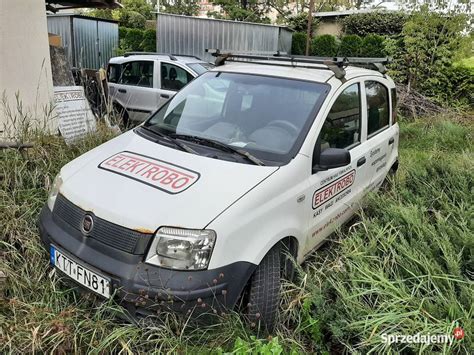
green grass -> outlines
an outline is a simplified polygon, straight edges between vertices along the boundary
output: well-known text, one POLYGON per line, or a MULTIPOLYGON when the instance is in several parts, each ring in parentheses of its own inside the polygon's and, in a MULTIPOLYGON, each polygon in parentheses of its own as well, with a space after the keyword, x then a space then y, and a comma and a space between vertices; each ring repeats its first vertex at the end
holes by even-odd
POLYGON ((66 147, 58 138, 39 134, 31 138, 36 147, 22 154, 12 150, 0 152, 0 198, 1 216, 0 267, 8 276, 0 303, 0 353, 43 352, 109 353, 174 352, 208 353, 288 353, 314 352, 321 353, 358 352, 362 353, 401 352, 471 353, 474 349, 474 284, 474 192, 473 119, 457 123, 442 117, 431 117, 401 124, 400 170, 388 192, 371 195, 365 208, 352 226, 342 229, 301 267, 298 282, 284 285, 279 326, 272 338, 260 338, 247 328, 236 314, 229 315, 216 324, 205 326, 165 313, 158 319, 132 324, 120 320, 121 308, 112 302, 97 303, 64 286, 50 271, 47 254, 41 249, 35 222, 53 177, 63 164, 110 137, 106 131, 89 138, 72 148, 66 147), (452 345, 400 344, 387 345, 382 342, 381 334, 451 334, 456 325, 464 328, 466 336, 452 345))

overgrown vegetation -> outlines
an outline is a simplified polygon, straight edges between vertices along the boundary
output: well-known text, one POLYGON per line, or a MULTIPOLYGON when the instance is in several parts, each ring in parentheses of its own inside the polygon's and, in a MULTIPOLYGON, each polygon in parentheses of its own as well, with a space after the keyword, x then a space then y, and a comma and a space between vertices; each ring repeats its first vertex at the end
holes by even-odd
POLYGON ((368 13, 361 13, 348 16, 341 20, 344 33, 349 34, 353 34, 361 36, 365 36, 369 34, 388 35, 388 36, 400 34, 404 25, 410 16, 403 12, 370 12, 368 13))
POLYGON ((133 51, 156 52, 156 30, 152 29, 147 29, 143 30, 134 28, 119 27, 119 47, 117 55, 120 55, 126 52, 133 51))
MULTIPOLYGON (((444 12, 434 11, 427 7, 422 7, 408 15, 394 12, 380 12, 350 15, 343 20, 345 34, 338 38, 330 35, 314 36, 310 54, 318 56, 330 56, 393 57, 393 63, 389 65, 389 73, 396 82, 407 87, 408 92, 415 91, 428 97, 439 105, 472 109, 474 105, 474 67, 468 58, 472 56, 472 36, 468 33, 473 31, 470 27, 467 15, 454 11, 444 12)), ((306 33, 297 33, 293 35, 294 42, 292 54, 305 54, 306 33)))
POLYGON ((113 302, 99 303, 83 296, 60 282, 59 275, 50 273, 47 254, 41 246, 35 222, 53 177, 66 162, 112 137, 111 133, 104 129, 71 147, 66 146, 60 138, 36 132, 25 138, 34 143, 34 148, 23 152, 12 150, 0 151, 1 254, 0 267, 8 275, 0 305, 0 353, 38 352, 42 353, 99 352, 190 352, 283 353, 360 351, 380 353, 384 351, 416 353, 420 352, 469 353, 474 349, 474 294, 473 290, 474 268, 474 179, 473 120, 457 123, 450 117, 437 116, 401 123, 400 170, 389 191, 370 196, 367 207, 350 228, 344 228, 322 249, 318 251, 303 265, 297 283, 285 284, 279 326, 272 338, 262 338, 246 328, 236 314, 230 314, 214 325, 203 325, 165 313, 156 318, 133 324, 120 320, 121 308, 113 302), (455 326, 462 326, 466 335, 463 340, 455 340, 452 345, 400 344, 387 345, 382 342, 381 334, 451 334, 455 326))

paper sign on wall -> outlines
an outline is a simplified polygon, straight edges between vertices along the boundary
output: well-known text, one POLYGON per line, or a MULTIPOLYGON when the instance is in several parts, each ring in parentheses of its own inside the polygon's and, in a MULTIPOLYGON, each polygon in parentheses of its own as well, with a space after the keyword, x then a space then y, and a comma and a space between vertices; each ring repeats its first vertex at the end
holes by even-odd
POLYGON ((91 110, 88 102, 85 96, 83 87, 79 86, 59 86, 54 88, 54 95, 56 107, 56 111, 59 119, 59 129, 67 144, 83 137, 89 133, 96 131, 96 123, 95 118, 91 110))

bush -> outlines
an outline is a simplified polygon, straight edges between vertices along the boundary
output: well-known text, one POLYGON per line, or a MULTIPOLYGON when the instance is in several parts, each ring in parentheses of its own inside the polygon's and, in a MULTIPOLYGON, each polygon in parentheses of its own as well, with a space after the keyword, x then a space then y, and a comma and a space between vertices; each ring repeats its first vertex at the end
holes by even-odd
POLYGON ((304 55, 305 53, 307 37, 306 33, 300 32, 294 32, 292 36, 292 43, 291 54, 298 55, 304 55))
MULTIPOLYGON (((306 33, 307 31, 308 17, 308 13, 306 12, 301 12, 300 14, 293 16, 290 17, 285 20, 285 24, 291 29, 297 32, 302 32, 306 33)), ((319 20, 313 17, 312 25, 312 29, 314 33, 316 28, 319 20)))
POLYGON ((385 54, 385 48, 384 44, 385 38, 382 36, 375 34, 369 34, 363 38, 361 46, 360 55, 363 57, 383 57, 385 54))
POLYGON ((427 78, 421 85, 421 88, 425 95, 433 98, 441 104, 449 102, 450 106, 474 107, 474 68, 462 65, 452 65, 446 67, 435 76, 427 78))
POLYGON ((341 38, 341 41, 338 53, 338 56, 354 57, 359 56, 361 50, 362 44, 362 39, 360 36, 356 35, 346 35, 341 38))
POLYGON ((128 51, 156 51, 156 30, 149 29, 147 30, 142 30, 134 28, 119 27, 119 32, 120 46, 116 54, 122 54, 128 51))
POLYGON ((311 51, 312 56, 325 56, 332 57, 337 55, 338 49, 338 44, 335 36, 327 34, 323 35, 317 36, 312 40, 311 51))
POLYGON ((466 15, 436 13, 425 7, 419 11, 414 12, 404 26, 402 33, 399 38, 392 38, 386 41, 387 53, 395 59, 390 68, 390 73, 398 83, 406 84, 410 89, 414 89, 446 106, 453 104, 453 98, 459 102, 472 105, 472 95, 468 91, 472 86, 472 75, 468 68, 457 68, 452 64, 470 51, 470 37, 463 35, 468 23, 466 15))
POLYGON ((143 40, 140 45, 143 51, 154 52, 156 51, 156 30, 152 29, 148 29, 143 32, 143 40))
POLYGON ((373 12, 371 13, 355 14, 342 19, 343 31, 348 34, 356 34, 360 36, 364 36, 369 34, 390 35, 395 35, 401 33, 404 25, 408 18, 407 14, 400 12, 373 12))

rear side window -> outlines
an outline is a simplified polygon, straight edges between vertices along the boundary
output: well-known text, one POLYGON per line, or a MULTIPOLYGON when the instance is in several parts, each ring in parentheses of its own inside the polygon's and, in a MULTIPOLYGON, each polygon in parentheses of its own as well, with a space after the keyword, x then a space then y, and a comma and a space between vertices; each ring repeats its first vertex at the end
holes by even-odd
POLYGON ((165 63, 161 63, 161 88, 167 90, 178 91, 184 87, 187 83, 194 79, 192 75, 185 70, 177 66, 171 64, 165 63))
POLYGON ((122 72, 120 80, 120 84, 128 85, 146 87, 153 88, 153 69, 154 61, 132 61, 134 62, 129 62, 122 65, 122 72))
POLYGON ((361 119, 360 108, 360 95, 359 84, 353 84, 345 89, 336 100, 331 109, 322 128, 320 136, 321 147, 321 151, 327 148, 346 148, 360 142, 361 119))
POLYGON ((382 84, 378 82, 374 81, 366 81, 365 84, 367 103, 367 108, 368 130, 367 134, 370 135, 386 127, 389 125, 389 112, 388 89, 382 84))
POLYGON ((120 65, 118 64, 109 64, 107 70, 107 78, 108 82, 112 83, 116 83, 119 81, 120 77, 120 65))

